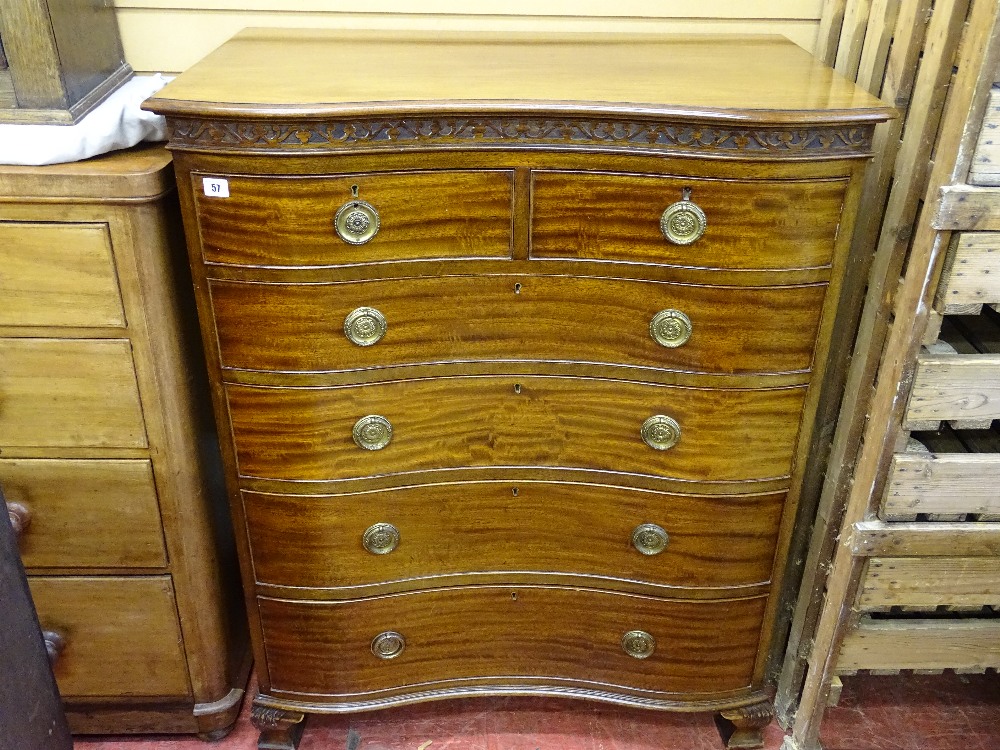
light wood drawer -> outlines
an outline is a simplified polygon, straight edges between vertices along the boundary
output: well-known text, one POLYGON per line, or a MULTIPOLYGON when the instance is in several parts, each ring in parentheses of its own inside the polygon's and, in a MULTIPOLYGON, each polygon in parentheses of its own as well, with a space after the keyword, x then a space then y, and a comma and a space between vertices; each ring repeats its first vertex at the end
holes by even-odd
POLYGON ((30 521, 18 540, 21 556, 26 568, 103 567, 163 567, 167 563, 156 493, 150 462, 139 460, 120 460, 0 459, 0 484, 8 501, 22 505, 30 513, 30 521))
POLYGON ((0 296, 0 326, 69 326, 124 327, 125 321, 107 226, 100 224, 16 223, 0 222, 0 296))
POLYGON ((764 583, 770 576, 784 493, 741 496, 694 496, 585 484, 522 482, 466 482, 343 495, 280 495, 242 492, 258 582, 315 588, 346 587, 359 588, 385 582, 399 582, 410 588, 442 584, 471 572, 552 573, 646 582, 675 587, 726 587, 764 583), (667 534, 665 549, 646 545, 644 555, 633 543, 633 534, 641 524, 656 524, 667 534), (391 524, 398 534, 398 543, 381 547, 371 537, 377 524, 391 524))
POLYGON ((523 467, 578 468, 706 481, 722 481, 785 478, 789 474, 805 387, 747 390, 673 387, 599 379, 528 376, 509 377, 452 377, 329 388, 285 388, 227 385, 239 469, 244 476, 297 480, 325 480, 471 467, 523 467), (364 450, 354 443, 353 432, 357 419, 378 414, 392 423, 392 441, 381 450, 364 450), (661 414, 677 421, 682 431, 679 442, 668 450, 655 450, 644 443, 640 432, 645 419, 661 414))
POLYGON ((274 692, 346 699, 374 698, 404 686, 410 695, 421 690, 489 683, 491 679, 505 684, 583 686, 615 691, 633 689, 654 697, 680 699, 745 688, 750 684, 764 610, 764 598, 703 602, 684 602, 582 589, 520 586, 476 586, 429 591, 342 602, 282 601, 258 597, 271 685, 274 692), (628 656, 621 645, 624 633, 635 630, 647 631, 657 641, 653 654, 644 660, 628 656), (371 641, 382 632, 398 632, 405 640, 405 648, 396 658, 384 659, 374 656, 371 641))
POLYGON ((195 174, 192 178, 204 255, 206 262, 256 266, 329 266, 397 260, 445 258, 510 258, 511 247, 513 184, 511 171, 467 171, 408 172, 307 177, 261 177, 227 176, 229 197, 206 197, 202 181, 205 175, 195 174), (338 209, 355 198, 352 187, 357 187, 358 198, 372 205, 379 215, 379 230, 369 242, 358 245, 347 243, 335 233, 334 222, 338 209))
POLYGON ((826 285, 750 288, 661 283, 629 280, 507 275, 502 276, 419 278, 358 283, 288 284, 210 281, 223 367, 276 371, 341 371, 412 364, 472 361, 585 361, 637 367, 720 373, 790 372, 810 369, 826 285), (376 309, 386 320, 386 334, 376 345, 358 346, 348 339, 343 329, 348 315, 362 307, 376 309), (676 309, 690 319, 691 337, 682 345, 672 349, 657 343, 650 334, 650 323, 658 311, 676 309))
POLYGON ((843 180, 809 181, 739 181, 626 174, 537 171, 533 173, 531 258, 591 259, 695 267, 744 269, 769 269, 822 267, 829 265, 840 220, 847 182, 843 180), (707 228, 703 236, 688 246, 669 243, 661 231, 660 218, 666 208, 681 199, 684 188, 691 188, 691 198, 706 214, 707 228))
POLYGON ((0 339, 0 446, 143 447, 147 445, 130 345, 127 340, 0 339))
POLYGON ((54 671, 61 694, 68 697, 93 696, 186 696, 190 690, 170 577, 35 577, 28 579, 42 629, 60 632, 65 645, 54 666, 54 671))

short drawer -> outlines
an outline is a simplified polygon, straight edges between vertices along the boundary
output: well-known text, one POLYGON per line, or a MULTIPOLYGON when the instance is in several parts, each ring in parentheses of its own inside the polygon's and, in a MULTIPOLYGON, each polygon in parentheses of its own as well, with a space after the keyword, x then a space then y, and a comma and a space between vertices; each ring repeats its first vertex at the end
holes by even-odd
POLYGON ((705 696, 750 686, 764 610, 765 598, 702 602, 681 602, 648 597, 560 587, 499 587, 475 586, 396 595, 338 603, 258 599, 271 687, 276 694, 309 694, 311 699, 362 700, 395 690, 407 692, 499 682, 507 686, 589 686, 606 690, 634 690, 656 697, 705 696), (624 652, 623 638, 633 630, 648 633, 656 643, 649 658, 636 658, 624 652), (374 651, 390 654, 401 644, 403 649, 392 658, 380 658, 374 651), (384 637, 376 642, 382 633, 398 633, 403 640, 384 637))
POLYGON ((733 496, 694 496, 585 484, 525 482, 472 482, 423 486, 348 495, 277 495, 242 492, 257 579, 263 583, 314 588, 363 586, 387 582, 436 585, 470 572, 556 573, 646 582, 675 587, 723 587, 757 584, 769 581, 785 493, 733 496))
POLYGON ((68 326, 125 327, 125 320, 107 226, 102 224, 76 224, 0 222, 0 296, 3 300, 0 310, 0 326, 68 326))
POLYGON ((626 174, 541 171, 533 173, 531 254, 533 258, 588 259, 726 269, 781 269, 822 267, 830 264, 845 196, 847 180, 797 181, 746 181, 626 174), (688 245, 668 242, 660 226, 664 210, 682 199, 688 189, 692 200, 704 213, 707 224, 703 236, 688 245))
POLYGON ((36 577, 29 577, 29 584, 42 629, 58 633, 64 645, 53 666, 60 693, 66 697, 165 696, 187 696, 190 688, 170 577, 36 577))
POLYGON ((300 284, 249 283, 214 280, 210 282, 223 366, 238 369, 274 371, 339 371, 425 363, 508 360, 579 361, 714 373, 799 372, 810 368, 826 284, 756 288, 673 284, 630 280, 507 275, 501 276, 420 278, 352 283, 300 284), (674 317, 688 337, 664 338, 664 345, 653 338, 651 324, 657 315, 674 317), (374 326, 380 316, 385 333, 375 344, 358 333, 357 325, 374 326))
POLYGON ((163 567, 167 562, 151 465, 145 460, 0 459, 0 487, 18 514, 27 514, 26 523, 19 537, 19 547, 24 564, 28 569, 86 567, 163 567))
MULTIPOLYGON (((511 250, 513 183, 511 170, 382 173, 305 177, 269 177, 225 176, 229 197, 208 197, 202 181, 207 175, 197 174, 192 177, 204 256, 206 262, 254 266, 323 266, 441 258, 510 258, 511 250), (378 231, 365 244, 353 244, 338 237, 335 227, 337 211, 359 199, 376 211, 378 231)), ((365 218, 370 230, 376 226, 375 218, 365 218)))
POLYGON ((0 445, 14 447, 145 447, 147 443, 129 340, 119 339, 95 340, 89 339, 25 339, 0 339, 0 445))
POLYGON ((709 481, 783 478, 789 474, 805 387, 747 390, 674 387, 600 379, 522 376, 514 377, 452 377, 327 388, 285 388, 230 385, 226 386, 239 469, 243 476, 296 480, 347 478, 469 467, 524 467, 579 468, 709 481), (653 449, 643 442, 642 425, 655 415, 672 418, 680 428, 680 440, 668 450, 653 449), (385 425, 369 419, 369 428, 357 424, 361 418, 375 415, 391 424, 391 441, 381 450, 364 449, 354 442, 355 429, 370 441, 386 435, 385 425))

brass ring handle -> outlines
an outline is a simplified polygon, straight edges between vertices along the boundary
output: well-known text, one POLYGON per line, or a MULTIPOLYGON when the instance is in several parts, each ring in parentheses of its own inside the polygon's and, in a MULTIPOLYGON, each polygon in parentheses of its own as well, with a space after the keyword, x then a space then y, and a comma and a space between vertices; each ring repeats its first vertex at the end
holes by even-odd
POLYGON ((334 225, 337 235, 345 242, 356 245, 366 244, 378 233, 380 226, 380 218, 376 209, 370 204, 365 201, 355 199, 341 206, 335 214, 334 225))
POLYGON ((392 425, 387 419, 379 415, 368 415, 358 420, 353 427, 353 439, 358 446, 366 450, 380 450, 390 443, 392 436, 392 425))
POLYGON ((621 640, 621 645, 625 653, 634 658, 639 659, 645 659, 649 657, 654 653, 656 645, 655 639, 650 633, 640 630, 635 630, 624 633, 621 640))
POLYGON ((378 658, 387 660, 398 657, 405 650, 405 639, 400 633, 393 631, 386 631, 376 636, 371 643, 371 649, 373 654, 378 658))
POLYGON ((682 346, 690 339, 692 332, 692 324, 687 315, 677 309, 665 309, 656 313, 651 320, 649 327, 650 334, 655 341, 666 348, 676 348, 682 346))
POLYGON ((49 630, 45 630, 42 634, 48 658, 51 666, 55 664, 65 647, 65 640, 62 634, 57 631, 49 630))
POLYGON ((679 442, 681 435, 681 427, 677 421, 667 415, 654 415, 645 420, 641 428, 641 438, 651 448, 658 450, 668 450, 679 442))
POLYGON ((346 337, 353 343, 362 347, 374 345, 382 339, 387 330, 387 320, 380 311, 374 308, 366 307, 358 307, 345 317, 343 329, 346 337))
POLYGON ((400 541, 400 533, 396 527, 388 523, 376 523, 369 527, 363 534, 362 543, 365 549, 369 552, 376 555, 383 555, 392 552, 398 545, 400 541))
POLYGON ((707 217, 703 210, 694 202, 686 198, 668 206, 661 215, 660 222, 661 231, 666 239, 673 244, 682 245, 689 245, 698 240, 705 233, 707 226, 707 217))
POLYGON ((11 525, 16 539, 20 538, 31 522, 31 513, 28 507, 18 502, 7 502, 6 505, 11 525))
POLYGON ((634 529, 631 540, 634 547, 643 555, 652 556, 662 553, 667 547, 669 543, 669 536, 663 528, 655 524, 643 523, 634 529))

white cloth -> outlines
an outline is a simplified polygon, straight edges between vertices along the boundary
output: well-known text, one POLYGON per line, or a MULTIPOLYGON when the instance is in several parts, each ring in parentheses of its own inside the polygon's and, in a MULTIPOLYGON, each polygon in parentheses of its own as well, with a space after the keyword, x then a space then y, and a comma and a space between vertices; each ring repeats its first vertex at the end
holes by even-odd
POLYGON ((165 119, 161 116, 139 109, 144 100, 164 87, 171 79, 158 74, 151 76, 135 76, 124 84, 77 123, 69 125, 0 124, 0 164, 34 166, 77 161, 111 151, 130 147, 142 141, 166 141, 165 119))

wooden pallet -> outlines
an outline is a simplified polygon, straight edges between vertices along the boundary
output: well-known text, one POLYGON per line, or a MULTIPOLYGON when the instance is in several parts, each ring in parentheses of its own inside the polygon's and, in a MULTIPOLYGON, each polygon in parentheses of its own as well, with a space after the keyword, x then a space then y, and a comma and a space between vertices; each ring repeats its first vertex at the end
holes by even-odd
POLYGON ((897 6, 872 0, 829 0, 819 45, 844 73, 868 79, 878 79, 862 69, 857 39, 885 33, 886 21, 871 17, 876 8, 895 21, 880 91, 885 99, 905 95, 905 120, 886 183, 888 192, 883 219, 873 216, 866 224, 878 230, 854 239, 874 254, 860 330, 825 481, 781 675, 777 705, 780 720, 793 729, 785 750, 816 750, 824 706, 839 689, 838 675, 868 670, 874 673, 976 671, 1000 667, 1000 442, 989 428, 1000 415, 1000 325, 991 305, 1000 303, 1000 243, 1000 191, 969 183, 974 160, 983 154, 981 126, 1000 58, 1000 9, 996 0, 901 0, 897 6))

